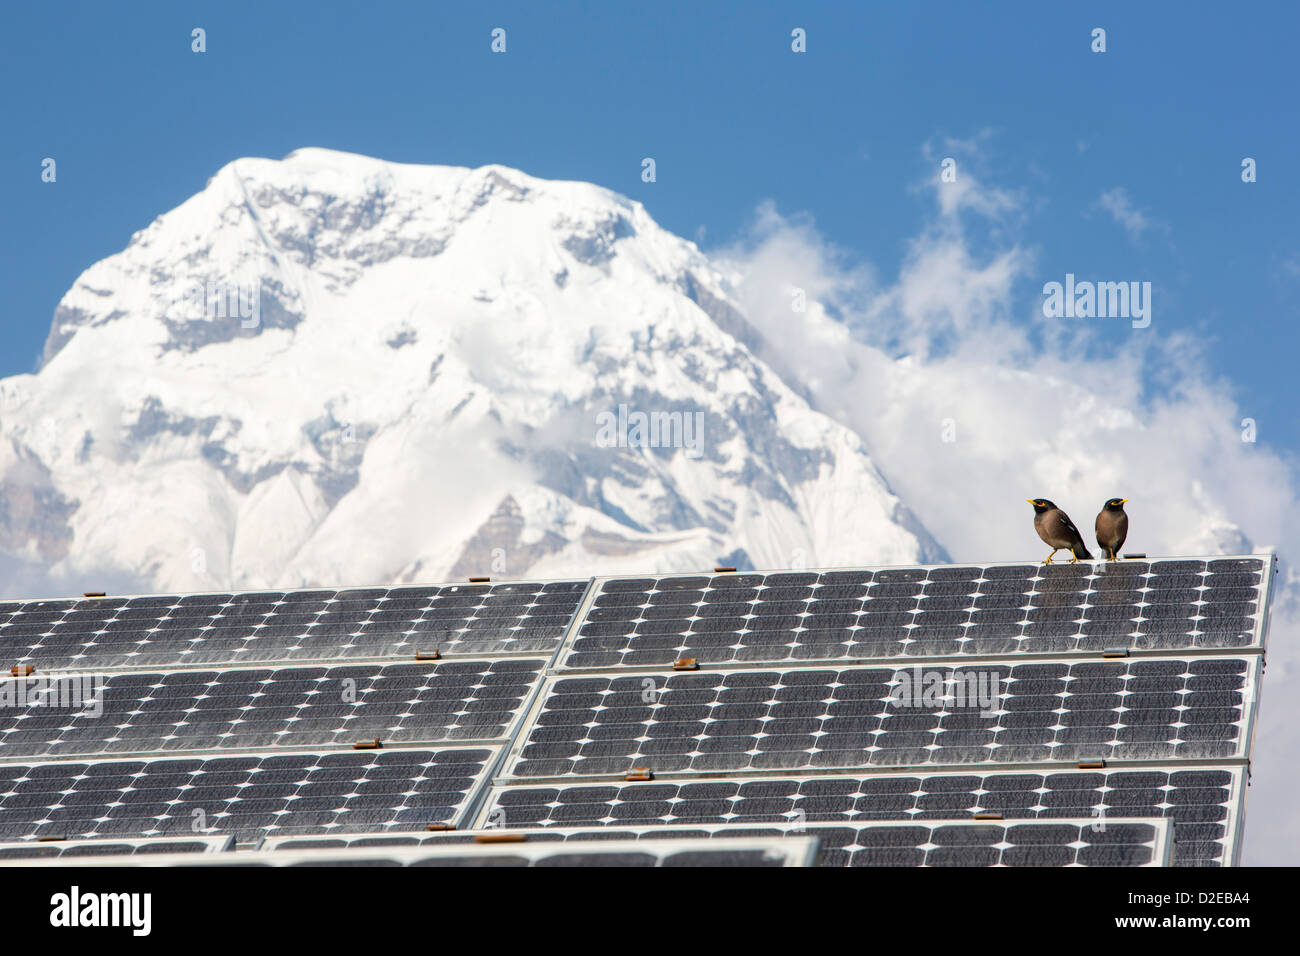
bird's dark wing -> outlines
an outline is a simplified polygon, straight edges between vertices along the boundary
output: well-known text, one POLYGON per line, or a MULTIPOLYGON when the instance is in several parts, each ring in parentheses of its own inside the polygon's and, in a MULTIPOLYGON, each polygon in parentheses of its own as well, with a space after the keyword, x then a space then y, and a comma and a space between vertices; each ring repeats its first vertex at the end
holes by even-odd
POLYGON ((1063 527, 1072 532, 1077 536, 1081 538, 1083 537, 1067 514, 1063 511, 1059 511, 1058 514, 1063 527))

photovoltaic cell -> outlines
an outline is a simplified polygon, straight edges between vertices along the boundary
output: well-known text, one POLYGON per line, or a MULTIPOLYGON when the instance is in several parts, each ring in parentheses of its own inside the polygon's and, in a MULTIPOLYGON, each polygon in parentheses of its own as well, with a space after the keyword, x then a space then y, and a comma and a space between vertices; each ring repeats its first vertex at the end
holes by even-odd
POLYGON ((897 670, 885 667, 777 668, 633 676, 599 675, 552 678, 509 774, 519 777, 621 774, 638 767, 659 773, 1060 761, 1103 759, 1232 758, 1244 755, 1243 703, 1257 676, 1258 657, 1211 658, 1001 662, 897 670))
POLYGON ((26 706, 0 707, 0 758, 141 753, 174 750, 231 749, 347 744, 379 737, 387 744, 492 739, 504 737, 545 664, 545 659, 457 660, 405 664, 231 669, 108 674, 95 689, 94 706, 71 707, 74 699, 55 682, 38 683, 38 678, 0 678, 0 694, 28 701, 26 706), (30 693, 18 685, 32 685, 30 693))
POLYGON ((1115 647, 1168 650, 1245 648, 1257 645, 1264 561, 1256 557, 1201 560, 1103 562, 1054 565, 960 566, 600 579, 562 662, 568 669, 666 665, 684 656, 706 663, 890 658, 902 656, 975 655, 1100 651, 1115 647))
POLYGON ((40 764, 0 764, 0 839, 165 837, 177 839, 230 835, 241 843, 267 833, 422 828, 431 823, 454 823, 497 751, 489 748, 358 751, 83 762, 63 761, 40 764))
POLYGON ((0 603, 0 644, 12 662, 50 669, 338 659, 406 655, 438 649, 443 656, 509 652, 547 652, 554 651, 585 591, 587 581, 562 581, 297 591, 54 600, 0 603))
POLYGON ((1241 769, 1147 769, 1017 773, 1004 771, 932 774, 818 775, 787 779, 742 777, 694 782, 684 780, 543 786, 514 785, 495 788, 477 819, 507 828, 560 827, 700 827, 710 824, 850 824, 873 821, 935 822, 971 819, 977 813, 999 813, 1005 820, 1088 819, 1109 830, 1116 822, 1142 818, 1167 818, 1173 823, 1174 865, 1215 866, 1235 860, 1241 769))

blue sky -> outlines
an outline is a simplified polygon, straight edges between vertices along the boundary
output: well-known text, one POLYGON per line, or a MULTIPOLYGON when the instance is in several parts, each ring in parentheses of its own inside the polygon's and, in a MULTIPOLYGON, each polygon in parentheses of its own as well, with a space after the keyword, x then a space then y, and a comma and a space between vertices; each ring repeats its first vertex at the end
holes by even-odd
POLYGON ((952 3, 863 4, 689 3, 408 4, 168 3, 51 5, 10 2, 0 6, 0 102, 5 120, 0 165, 0 250, 7 296, 0 318, 0 376, 33 370, 54 306, 83 269, 124 247, 132 233, 199 190, 220 165, 243 155, 280 157, 301 146, 327 146, 403 162, 514 166, 539 177, 590 180, 641 200, 663 225, 710 248, 734 241, 767 198, 784 214, 806 213, 845 255, 891 278, 934 201, 918 184, 935 175, 945 137, 978 143, 970 158, 984 183, 1023 197, 1015 238, 1034 254, 1034 266, 1016 291, 1017 310, 1027 317, 1041 306, 1041 283, 1065 277, 1151 281, 1155 295, 1153 328, 1139 334, 1122 321, 1103 326, 1102 346, 1121 347, 1129 336, 1185 331, 1204 347, 1214 371, 1232 380, 1243 412, 1259 421, 1259 443, 1294 454, 1300 450, 1292 382, 1299 350, 1300 199, 1291 168, 1300 158, 1294 41, 1300 17, 1291 5, 1130 4, 952 3), (1239 164, 1248 155, 1258 162, 1258 182, 1242 183, 1239 164), (492 28, 507 29, 507 54, 489 52, 492 28), (806 29, 808 53, 790 52, 792 28, 806 29), (207 31, 207 53, 190 52, 190 30, 207 31), (1107 30, 1107 53, 1090 52, 1090 31, 1107 30), (640 162, 655 157, 658 182, 642 183, 640 162), (57 183, 40 181, 44 157, 57 159, 57 183))

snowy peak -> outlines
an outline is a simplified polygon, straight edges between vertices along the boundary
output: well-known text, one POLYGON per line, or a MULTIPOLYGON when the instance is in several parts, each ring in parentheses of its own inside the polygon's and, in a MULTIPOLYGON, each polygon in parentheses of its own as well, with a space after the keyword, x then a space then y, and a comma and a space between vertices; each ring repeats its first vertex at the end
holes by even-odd
POLYGON ((279 161, 242 158, 223 167, 199 193, 134 236, 124 251, 87 269, 57 308, 40 374, 0 383, 19 398, 0 423, 9 448, 2 479, 24 489, 25 514, 0 526, 0 551, 41 557, 62 573, 109 567, 161 589, 437 579, 490 570, 506 575, 699 568, 718 563, 771 566, 934 560, 942 552, 882 479, 856 435, 817 412, 756 353, 762 344, 719 273, 694 245, 660 229, 640 204, 590 184, 539 180, 512 169, 400 165, 329 150, 304 148, 279 161))

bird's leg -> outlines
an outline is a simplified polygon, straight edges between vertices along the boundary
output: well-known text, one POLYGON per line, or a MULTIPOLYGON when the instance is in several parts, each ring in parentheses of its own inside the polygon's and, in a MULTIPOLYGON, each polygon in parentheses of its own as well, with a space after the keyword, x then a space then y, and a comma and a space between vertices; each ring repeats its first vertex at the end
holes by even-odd
POLYGON ((1109 553, 1109 557, 1111 561, 1117 560, 1117 554, 1115 548, 1110 548, 1112 549, 1108 549, 1109 553))
POLYGON ((1071 550, 1071 554, 1070 563, 1077 563, 1079 559, 1073 550, 1071 550))
POLYGON ((1061 549, 1055 548, 1043 562, 1045 564, 1053 564, 1053 556, 1061 549))

